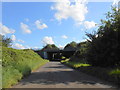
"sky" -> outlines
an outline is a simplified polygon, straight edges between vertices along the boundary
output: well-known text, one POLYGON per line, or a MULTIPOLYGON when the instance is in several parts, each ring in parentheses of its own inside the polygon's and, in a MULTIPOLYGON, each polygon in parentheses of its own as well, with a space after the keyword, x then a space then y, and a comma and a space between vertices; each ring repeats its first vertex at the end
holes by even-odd
POLYGON ((73 41, 77 42, 78 43, 82 41, 86 40, 86 32, 88 33, 92 33, 93 31, 97 31, 98 26, 101 24, 100 20, 105 18, 105 13, 111 10, 111 5, 115 4, 112 2, 83 2, 79 0, 78 0, 74 2, 70 2, 69 0, 65 0, 65 2, 2 2, 2 22, 0 22, 0 28, 2 28, 2 31, 0 31, 0 34, 7 36, 5 37, 9 37, 13 40, 12 47, 18 49, 34 48, 32 49, 42 48, 47 44, 54 44, 59 47, 62 48, 67 44, 73 41))

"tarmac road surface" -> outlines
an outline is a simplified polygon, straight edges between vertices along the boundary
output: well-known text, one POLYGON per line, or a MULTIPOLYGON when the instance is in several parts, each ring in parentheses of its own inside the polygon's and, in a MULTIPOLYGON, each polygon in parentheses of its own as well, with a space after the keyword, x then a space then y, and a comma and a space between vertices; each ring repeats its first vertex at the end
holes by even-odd
POLYGON ((33 72, 32 73, 32 74, 22 80, 16 85, 11 88, 111 88, 112 86, 108 84, 108 83, 104 81, 88 75, 81 72, 75 70, 64 65, 59 62, 50 62, 46 64, 38 69, 37 71, 33 72))

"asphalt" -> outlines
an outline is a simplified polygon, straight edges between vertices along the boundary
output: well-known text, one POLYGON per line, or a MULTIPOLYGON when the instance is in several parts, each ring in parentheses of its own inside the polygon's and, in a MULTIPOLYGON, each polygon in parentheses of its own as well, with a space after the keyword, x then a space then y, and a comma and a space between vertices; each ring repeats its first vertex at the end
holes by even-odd
POLYGON ((21 80, 18 84, 13 86, 12 88, 112 88, 114 87, 107 82, 94 77, 90 76, 86 74, 75 70, 64 65, 59 62, 50 62, 41 67, 37 70, 36 71, 31 73, 32 74, 27 77, 21 80))

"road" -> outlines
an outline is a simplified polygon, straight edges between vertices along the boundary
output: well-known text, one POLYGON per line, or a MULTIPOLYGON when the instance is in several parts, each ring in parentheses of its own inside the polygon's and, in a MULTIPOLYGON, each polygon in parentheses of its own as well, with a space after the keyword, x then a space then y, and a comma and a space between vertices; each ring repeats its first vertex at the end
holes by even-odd
POLYGON ((37 71, 33 72, 32 73, 32 74, 22 80, 16 85, 11 88, 111 88, 112 86, 107 83, 108 82, 103 81, 91 76, 87 75, 83 73, 70 68, 64 65, 59 62, 50 62, 45 65, 39 68, 37 71))

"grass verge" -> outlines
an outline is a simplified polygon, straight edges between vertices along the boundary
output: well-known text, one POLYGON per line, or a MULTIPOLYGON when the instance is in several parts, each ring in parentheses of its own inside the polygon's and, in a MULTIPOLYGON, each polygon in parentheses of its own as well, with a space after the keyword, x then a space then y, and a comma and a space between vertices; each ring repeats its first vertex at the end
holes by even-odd
POLYGON ((22 50, 18 50, 10 48, 4 47, 2 49, 2 88, 8 88, 15 84, 24 77, 28 75, 33 71, 37 69, 39 67, 43 65, 48 62, 50 61, 46 60, 45 60, 41 58, 38 54, 33 51, 28 49, 22 50))
POLYGON ((116 67, 118 68, 109 68, 97 67, 91 66, 91 65, 79 62, 77 62, 69 61, 68 59, 60 62, 68 66, 78 70, 79 71, 80 71, 89 75, 94 76, 101 79, 108 81, 118 86, 120 86, 120 68, 116 67))

